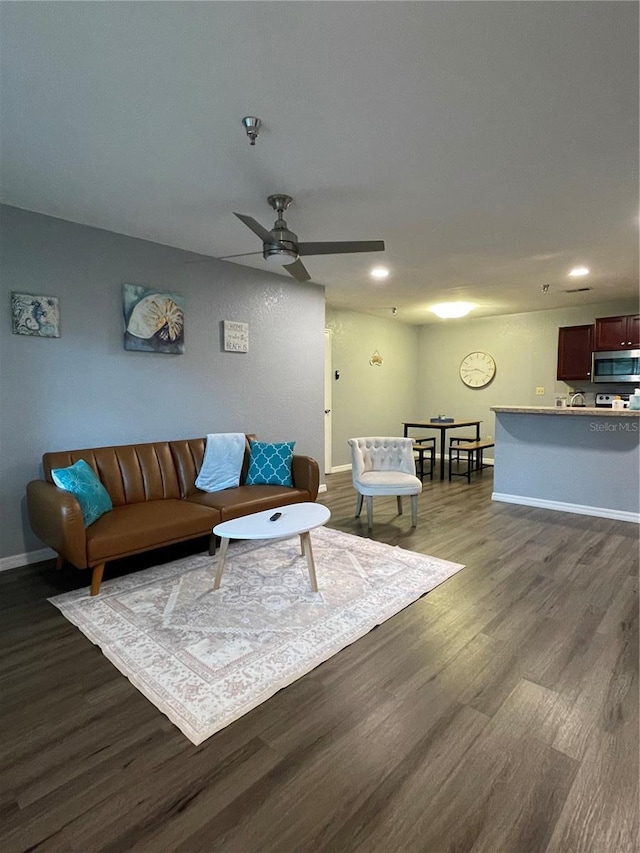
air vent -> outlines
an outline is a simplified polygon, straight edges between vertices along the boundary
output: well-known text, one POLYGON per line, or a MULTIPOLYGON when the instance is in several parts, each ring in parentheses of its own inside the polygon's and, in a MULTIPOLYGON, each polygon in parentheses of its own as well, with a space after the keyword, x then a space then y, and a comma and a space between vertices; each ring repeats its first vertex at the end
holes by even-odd
POLYGON ((578 288, 565 290, 566 293, 573 293, 584 292, 592 290, 592 288, 590 287, 580 287, 582 288, 578 288))

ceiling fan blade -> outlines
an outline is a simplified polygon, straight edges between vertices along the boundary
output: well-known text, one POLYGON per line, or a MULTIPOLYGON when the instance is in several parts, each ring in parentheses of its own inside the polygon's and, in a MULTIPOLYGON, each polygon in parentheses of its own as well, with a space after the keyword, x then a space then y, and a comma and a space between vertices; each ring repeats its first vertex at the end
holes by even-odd
POLYGON ((270 233, 254 219, 252 217, 234 212, 234 215, 238 218, 264 242, 262 243, 274 243, 273 239, 270 233))
POLYGON ((256 251, 258 252, 253 252, 237 254, 228 256, 223 256, 216 258, 219 260, 226 260, 255 255, 261 255, 264 253, 261 251, 256 251))
POLYGON ((380 240, 372 241, 312 242, 302 242, 298 244, 298 252, 300 256, 313 255, 345 253, 352 253, 376 251, 385 251, 385 246, 384 241, 380 240))
POLYGON ((282 268, 298 281, 301 282, 309 281, 311 277, 303 264, 299 259, 291 264, 285 265, 282 268))

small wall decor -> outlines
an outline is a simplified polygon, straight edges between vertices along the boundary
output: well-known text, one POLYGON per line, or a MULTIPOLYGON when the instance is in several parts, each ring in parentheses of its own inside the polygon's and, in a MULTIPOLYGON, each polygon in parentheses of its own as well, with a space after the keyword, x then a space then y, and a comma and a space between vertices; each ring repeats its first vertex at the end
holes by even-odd
POLYGON ((125 350, 180 354, 184 352, 184 298, 175 292, 167 291, 159 291, 142 286, 130 284, 123 284, 123 308, 125 324, 124 345, 125 350))
POLYGON ((369 360, 369 364, 372 366, 383 366, 383 359, 379 352, 376 349, 369 360))
POLYGON ((12 314, 12 330, 13 334, 60 338, 59 319, 59 301, 57 297, 42 295, 35 295, 11 292, 12 314))
POLYGON ((224 351, 242 352, 244 353, 248 352, 248 339, 249 329, 247 323, 223 320, 224 336, 224 351))

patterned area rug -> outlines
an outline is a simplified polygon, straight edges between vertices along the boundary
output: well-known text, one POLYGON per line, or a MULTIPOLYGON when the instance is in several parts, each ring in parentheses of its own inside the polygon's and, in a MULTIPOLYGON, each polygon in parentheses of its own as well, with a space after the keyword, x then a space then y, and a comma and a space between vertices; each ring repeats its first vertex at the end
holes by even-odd
POLYGON ((371 630, 460 570, 463 566, 329 529, 320 527, 311 533, 320 592, 311 592, 305 559, 300 555, 299 538, 272 542, 240 541, 230 543, 221 587, 215 593, 212 588, 217 557, 199 555, 103 582, 99 596, 91 598, 85 588, 48 599, 99 648, 111 662, 195 744, 200 743, 371 630))

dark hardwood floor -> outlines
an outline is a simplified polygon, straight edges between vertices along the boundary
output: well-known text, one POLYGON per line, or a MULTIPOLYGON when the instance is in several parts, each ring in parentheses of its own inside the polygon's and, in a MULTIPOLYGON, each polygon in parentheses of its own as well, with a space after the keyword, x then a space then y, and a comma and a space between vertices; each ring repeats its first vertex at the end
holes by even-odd
MULTIPOLYGON (((394 498, 374 500, 374 539, 466 564, 466 569, 197 748, 145 699, 46 598, 89 581, 88 575, 68 567, 56 573, 53 561, 1 573, 0 851, 166 851, 244 853, 370 852, 379 853, 637 853, 638 842, 638 527, 633 524, 491 502, 492 473, 488 470, 471 482, 427 482, 419 502, 419 527, 410 530, 410 513, 396 517, 394 498)), ((328 476, 328 493, 319 497, 333 511, 330 526, 365 537, 367 521, 353 519, 355 497, 348 473, 328 476)), ((104 576, 206 549, 204 541, 108 568, 104 576)))

